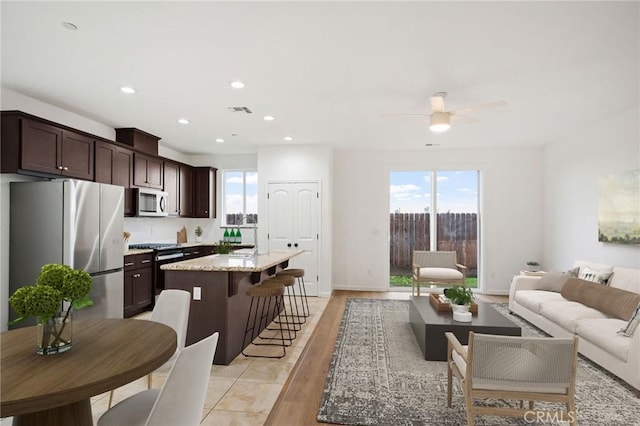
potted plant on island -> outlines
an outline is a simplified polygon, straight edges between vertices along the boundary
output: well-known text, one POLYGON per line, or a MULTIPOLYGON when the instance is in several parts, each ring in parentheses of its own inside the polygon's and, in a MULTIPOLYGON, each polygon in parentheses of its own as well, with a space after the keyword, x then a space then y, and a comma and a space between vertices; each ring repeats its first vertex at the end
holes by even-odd
POLYGON ((199 226, 197 226, 194 231, 194 232, 196 236, 196 242, 201 242, 201 237, 203 233, 203 231, 201 227, 199 226))
POLYGON ((220 240, 216 248, 216 253, 219 254, 228 254, 232 251, 232 247, 230 243, 226 241, 222 240, 220 240))
POLYGON ((474 299, 474 295, 471 289, 463 286, 454 286, 444 290, 444 294, 451 304, 452 310, 455 312, 468 312, 471 305, 474 299))
POLYGON ((64 352, 71 348, 72 328, 72 309, 80 309, 93 305, 88 295, 92 287, 92 278, 86 271, 73 269, 69 266, 58 264, 47 264, 42 267, 35 285, 22 287, 16 290, 9 299, 10 306, 19 316, 8 325, 15 324, 29 317, 37 317, 37 340, 36 353, 43 355, 54 354, 64 352))

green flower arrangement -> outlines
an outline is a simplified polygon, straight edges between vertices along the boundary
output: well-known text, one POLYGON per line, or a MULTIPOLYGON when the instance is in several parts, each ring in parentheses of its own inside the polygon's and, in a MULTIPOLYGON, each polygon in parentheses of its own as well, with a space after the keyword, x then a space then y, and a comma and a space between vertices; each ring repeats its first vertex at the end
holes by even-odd
POLYGON ((64 302, 69 303, 64 317, 70 316, 71 308, 80 309, 93 305, 88 296, 92 286, 91 276, 84 270, 75 270, 68 266, 59 264, 46 264, 42 268, 35 285, 22 287, 15 291, 9 299, 9 303, 13 310, 18 314, 18 318, 8 323, 11 325, 19 322, 29 317, 36 317, 39 325, 52 318, 60 311, 64 311, 64 302))

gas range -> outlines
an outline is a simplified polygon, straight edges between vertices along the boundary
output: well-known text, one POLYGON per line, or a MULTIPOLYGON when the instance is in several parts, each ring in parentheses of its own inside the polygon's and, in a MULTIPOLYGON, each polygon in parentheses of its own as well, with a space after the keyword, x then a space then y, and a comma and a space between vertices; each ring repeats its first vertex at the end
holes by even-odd
POLYGON ((139 244, 130 244, 129 248, 136 249, 143 249, 164 250, 173 249, 182 247, 181 245, 172 243, 143 243, 139 244))

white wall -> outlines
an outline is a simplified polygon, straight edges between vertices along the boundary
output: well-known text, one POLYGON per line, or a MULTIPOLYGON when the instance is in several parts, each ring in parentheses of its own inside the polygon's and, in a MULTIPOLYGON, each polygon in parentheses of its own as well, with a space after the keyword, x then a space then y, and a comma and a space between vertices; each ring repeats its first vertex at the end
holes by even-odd
POLYGON ((333 235, 333 288, 339 289, 385 291, 388 287, 389 258, 389 172, 393 170, 481 170, 481 254, 479 271, 484 293, 507 294, 511 276, 518 273, 526 261, 541 256, 541 148, 513 149, 478 149, 450 150, 434 148, 417 151, 336 151, 334 158, 333 235))
POLYGON ((543 265, 546 269, 559 270, 569 269, 575 260, 589 260, 601 263, 640 269, 640 247, 598 242, 597 214, 598 208, 598 179, 603 176, 640 169, 640 110, 636 107, 610 117, 546 147, 544 154, 544 181, 543 216, 544 244, 543 265))
MULTIPOLYGON (((332 256, 331 255, 333 232, 331 208, 333 201, 332 169, 333 157, 333 152, 330 147, 317 145, 275 145, 266 147, 260 147, 258 151, 258 178, 259 190, 258 215, 262 218, 266 218, 266 190, 268 182, 282 182, 299 180, 314 181, 319 181, 321 186, 321 225, 319 247, 320 256, 319 261, 319 295, 324 296, 330 295, 331 287, 332 256)), ((259 227, 259 246, 267 247, 266 235, 267 231, 263 224, 259 227)))

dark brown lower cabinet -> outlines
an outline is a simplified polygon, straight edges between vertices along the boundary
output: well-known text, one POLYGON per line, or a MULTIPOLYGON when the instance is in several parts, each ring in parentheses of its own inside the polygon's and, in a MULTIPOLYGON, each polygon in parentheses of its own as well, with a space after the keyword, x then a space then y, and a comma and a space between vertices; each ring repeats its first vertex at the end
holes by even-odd
POLYGON ((145 253, 141 254, 124 256, 124 317, 127 318, 152 309, 154 300, 153 277, 153 253, 145 253))

